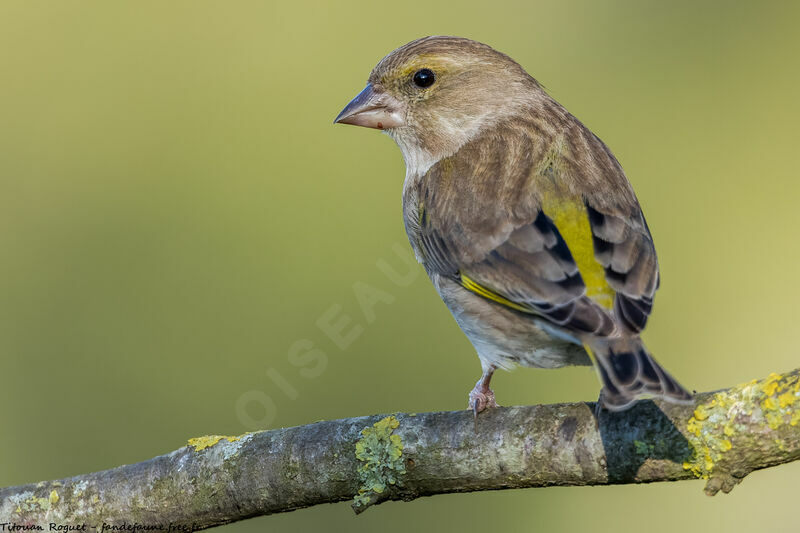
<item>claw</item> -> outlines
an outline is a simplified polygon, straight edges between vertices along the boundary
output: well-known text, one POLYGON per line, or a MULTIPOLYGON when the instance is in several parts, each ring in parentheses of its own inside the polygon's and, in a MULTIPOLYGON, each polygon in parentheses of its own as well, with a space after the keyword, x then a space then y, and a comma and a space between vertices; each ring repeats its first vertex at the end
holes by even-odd
POLYGON ((487 388, 483 390, 478 386, 469 393, 469 407, 474 414, 475 429, 477 433, 477 426, 478 414, 488 408, 493 408, 497 407, 493 391, 487 388))
POLYGON ((484 369, 484 373, 473 389, 469 392, 469 408, 473 411, 474 415, 475 430, 477 434, 477 420, 478 414, 487 408, 497 407, 493 391, 488 386, 495 368, 491 366, 484 369))
POLYGON ((599 425, 600 419, 601 414, 605 407, 603 396, 603 390, 601 389, 599 396, 595 404, 594 412, 594 416, 597 424, 599 425))

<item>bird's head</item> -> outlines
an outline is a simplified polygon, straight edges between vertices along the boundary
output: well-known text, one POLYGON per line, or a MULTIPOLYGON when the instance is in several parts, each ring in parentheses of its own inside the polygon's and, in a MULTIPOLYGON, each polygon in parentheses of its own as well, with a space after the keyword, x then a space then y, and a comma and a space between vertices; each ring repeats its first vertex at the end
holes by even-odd
POLYGON ((393 51, 378 63, 371 73, 366 88, 353 99, 335 119, 336 123, 349 124, 384 130, 398 143, 409 166, 425 166, 453 153, 482 129, 516 112, 530 104, 540 90, 538 84, 514 60, 486 45, 465 38, 434 36, 415 40, 393 51))

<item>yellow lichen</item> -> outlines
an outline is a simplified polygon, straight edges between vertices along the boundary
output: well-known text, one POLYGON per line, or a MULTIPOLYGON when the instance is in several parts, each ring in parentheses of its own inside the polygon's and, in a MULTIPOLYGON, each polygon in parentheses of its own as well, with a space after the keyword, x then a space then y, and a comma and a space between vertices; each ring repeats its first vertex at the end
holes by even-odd
POLYGON ((779 406, 783 408, 790 406, 794 403, 796 399, 796 394, 790 391, 788 391, 778 396, 779 406))
POLYGON ((762 392, 767 396, 772 396, 776 391, 778 387, 778 381, 780 378, 779 374, 771 373, 766 379, 761 388, 762 392))
POLYGON ((695 452, 692 460, 683 463, 683 469, 691 471, 696 477, 708 478, 714 467, 715 461, 719 459, 724 451, 720 438, 709 440, 708 427, 716 422, 719 413, 727 402, 720 392, 704 404, 697 405, 692 416, 687 423, 686 430, 692 437, 695 452))
POLYGON ((704 461, 704 465, 707 471, 709 472, 713 469, 714 463, 709 449, 706 449, 705 452, 704 461))
MULTIPOLYGON (((708 417, 708 412, 703 404, 697 406, 694 412, 694 418, 698 421, 705 421, 708 417)), ((712 399, 709 403, 709 407, 712 407, 716 405, 716 399, 712 399)))
POLYGON ((689 421, 687 425, 687 430, 691 433, 699 437, 701 433, 702 425, 697 418, 693 416, 689 421))
POLYGON ((241 436, 228 436, 212 435, 202 436, 203 437, 190 438, 188 441, 188 445, 194 447, 195 452, 198 452, 213 446, 223 439, 225 439, 229 442, 237 441, 241 439, 241 436))
POLYGON ((760 403, 768 426, 775 431, 787 422, 792 426, 796 425, 800 416, 794 406, 795 402, 800 394, 800 378, 794 374, 784 378, 776 374, 771 374, 760 388, 768 396, 760 403))
MULTIPOLYGON (((738 438, 747 438, 747 434, 753 431, 752 424, 762 424, 772 430, 778 430, 785 424, 797 425, 800 421, 800 410, 795 409, 795 405, 800 405, 800 376, 793 374, 783 376, 773 373, 763 380, 754 380, 715 394, 705 402, 697 406, 686 426, 686 433, 690 440, 694 449, 694 457, 683 464, 684 469, 692 471, 697 477, 706 478, 712 476, 714 469, 726 452, 732 449, 738 438), (736 418, 740 415, 747 416, 748 424, 738 423, 736 418)), ((786 444, 780 439, 774 439, 781 448, 786 444)))

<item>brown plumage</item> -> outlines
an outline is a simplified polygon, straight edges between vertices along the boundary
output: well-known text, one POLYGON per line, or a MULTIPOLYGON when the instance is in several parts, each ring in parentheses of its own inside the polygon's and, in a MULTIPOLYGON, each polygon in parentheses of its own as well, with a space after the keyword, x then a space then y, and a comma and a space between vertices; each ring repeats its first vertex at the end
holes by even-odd
POLYGON ((619 163, 607 147, 579 121, 545 93, 541 86, 509 57, 475 41, 451 37, 429 37, 407 44, 385 57, 370 74, 368 87, 338 116, 336 121, 384 129, 402 149, 407 168, 403 194, 404 219, 410 242, 439 293, 478 352, 485 373, 470 395, 470 404, 477 412, 495 403, 488 385, 494 368, 519 365, 547 367, 590 363, 585 351, 590 351, 604 386, 600 401, 610 409, 624 409, 640 396, 651 395, 674 401, 690 401, 689 394, 650 357, 638 335, 646 325, 659 281, 659 268, 652 239, 635 195, 619 163))

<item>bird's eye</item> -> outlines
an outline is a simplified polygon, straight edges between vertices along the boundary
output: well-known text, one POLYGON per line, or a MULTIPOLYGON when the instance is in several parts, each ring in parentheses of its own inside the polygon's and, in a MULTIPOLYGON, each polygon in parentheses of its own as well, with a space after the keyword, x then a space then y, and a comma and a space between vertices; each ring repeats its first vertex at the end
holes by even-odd
POLYGON ((413 79, 413 83, 417 86, 421 88, 426 88, 431 86, 435 81, 435 75, 433 71, 429 69, 425 68, 414 73, 413 79))

